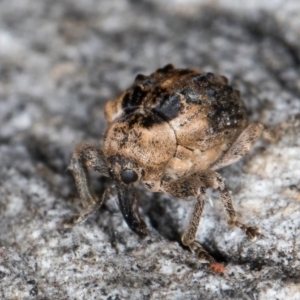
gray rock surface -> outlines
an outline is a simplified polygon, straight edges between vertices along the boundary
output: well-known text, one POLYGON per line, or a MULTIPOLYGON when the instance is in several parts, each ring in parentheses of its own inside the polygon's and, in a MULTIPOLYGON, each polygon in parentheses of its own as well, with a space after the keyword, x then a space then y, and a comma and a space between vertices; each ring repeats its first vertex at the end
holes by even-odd
MULTIPOLYGON (((234 299, 300 299, 300 81, 300 6, 297 1, 255 1, 244 5, 239 1, 216 1, 208 8, 209 1, 172 1, 162 6, 162 1, 32 0, 1 0, 0 5, 0 273, 0 299, 234 299), (270 144, 261 140, 244 160, 221 171, 231 191, 239 217, 246 222, 260 227, 265 237, 250 243, 239 229, 228 228, 217 193, 210 193, 215 207, 207 204, 197 237, 225 268, 224 274, 218 273, 199 263, 193 255, 179 245, 179 237, 185 226, 193 203, 147 192, 142 188, 138 190, 141 208, 152 234, 142 241, 128 229, 116 205, 114 196, 110 197, 103 208, 82 226, 72 226, 72 217, 80 212, 81 208, 72 177, 66 170, 72 151, 77 143, 84 140, 101 142, 106 127, 102 111, 105 102, 130 85, 137 72, 149 73, 170 62, 179 67, 196 67, 227 76, 235 87, 242 92, 252 121, 259 121, 277 128, 282 135, 276 143, 270 144)), ((95 188, 99 194, 112 183, 92 174, 95 188)))

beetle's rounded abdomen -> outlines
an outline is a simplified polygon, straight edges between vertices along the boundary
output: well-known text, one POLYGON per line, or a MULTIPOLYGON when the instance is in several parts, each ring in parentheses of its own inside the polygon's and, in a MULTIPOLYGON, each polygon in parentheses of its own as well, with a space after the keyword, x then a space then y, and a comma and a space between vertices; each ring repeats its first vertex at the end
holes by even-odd
POLYGON ((211 73, 205 73, 198 70, 188 69, 175 69, 171 64, 147 76, 139 74, 136 78, 134 84, 117 98, 107 103, 105 111, 108 121, 112 121, 122 116, 141 108, 149 110, 170 124, 175 133, 178 144, 191 149, 199 149, 204 150, 216 143, 227 141, 229 143, 247 126, 248 120, 244 104, 238 92, 228 85, 226 77, 220 76, 215 76, 211 73))
MULTIPOLYGON (((196 169, 207 168, 226 151, 248 124, 248 120, 244 104, 238 91, 229 86, 226 78, 222 76, 215 76, 211 73, 205 73, 198 70, 188 69, 176 69, 170 64, 148 76, 142 75, 137 76, 132 87, 123 92, 118 98, 108 102, 105 108, 105 114, 107 119, 111 124, 105 137, 109 137, 116 142, 109 146, 105 146, 108 152, 110 146, 116 152, 122 152, 125 144, 128 149, 126 155, 136 157, 139 152, 144 161, 143 166, 147 162, 152 163, 163 158, 165 163, 174 154, 187 169, 192 164, 196 169), (192 152, 189 159, 181 160, 179 146, 192 152), (142 132, 143 138, 138 136, 142 132), (116 137, 121 133, 122 137, 116 137)), ((169 166, 175 161, 171 160, 169 166)))

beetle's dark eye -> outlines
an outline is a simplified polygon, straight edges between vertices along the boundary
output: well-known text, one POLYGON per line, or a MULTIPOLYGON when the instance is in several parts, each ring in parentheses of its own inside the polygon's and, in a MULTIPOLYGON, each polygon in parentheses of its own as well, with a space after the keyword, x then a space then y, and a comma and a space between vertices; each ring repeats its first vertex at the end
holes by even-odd
POLYGON ((121 179, 125 184, 129 184, 134 182, 137 181, 138 177, 137 173, 134 171, 130 169, 126 169, 122 171, 120 175, 121 179))

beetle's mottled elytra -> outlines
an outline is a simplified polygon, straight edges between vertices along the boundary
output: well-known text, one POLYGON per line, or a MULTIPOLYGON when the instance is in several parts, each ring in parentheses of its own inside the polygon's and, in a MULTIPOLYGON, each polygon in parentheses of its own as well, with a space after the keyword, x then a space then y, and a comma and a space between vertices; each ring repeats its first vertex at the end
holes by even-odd
POLYGON ((244 225, 237 220, 231 197, 221 177, 215 170, 235 162, 248 153, 264 127, 260 124, 249 124, 245 106, 238 91, 229 86, 225 76, 217 76, 194 69, 176 69, 170 64, 147 76, 137 75, 132 86, 106 104, 105 115, 108 125, 103 144, 103 150, 94 145, 83 143, 79 144, 74 151, 70 167, 73 173, 81 200, 88 208, 81 218, 82 220, 101 205, 103 200, 99 201, 92 196, 89 189, 85 170, 89 167, 115 180, 118 195, 118 204, 126 222, 133 231, 143 237, 147 234, 146 225, 139 213, 136 200, 129 197, 129 187, 138 182, 142 183, 148 189, 154 192, 163 192, 182 199, 196 198, 196 202, 187 228, 182 235, 182 243, 196 253, 200 261, 213 262, 213 258, 195 240, 196 233, 206 199, 205 194, 207 188, 218 189, 227 215, 229 224, 241 228, 250 238, 254 238, 259 234, 258 229, 244 225))

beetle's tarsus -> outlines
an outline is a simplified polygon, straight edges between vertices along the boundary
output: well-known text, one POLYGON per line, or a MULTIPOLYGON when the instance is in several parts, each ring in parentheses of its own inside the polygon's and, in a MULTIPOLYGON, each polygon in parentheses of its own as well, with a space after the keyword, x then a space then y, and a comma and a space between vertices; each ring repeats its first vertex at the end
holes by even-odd
POLYGON ((196 241, 194 241, 189 247, 192 253, 194 253, 197 257, 199 261, 199 262, 204 263, 213 264, 215 263, 215 259, 210 255, 209 255, 207 251, 205 251, 201 245, 201 244, 196 241))
POLYGON ((238 221, 233 225, 237 227, 238 227, 245 232, 245 233, 250 241, 254 241, 258 238, 256 237, 263 237, 265 236, 260 233, 260 229, 258 227, 248 226, 238 221))

